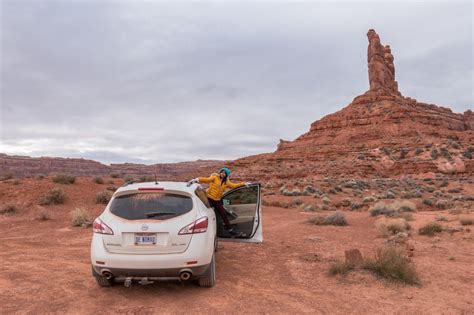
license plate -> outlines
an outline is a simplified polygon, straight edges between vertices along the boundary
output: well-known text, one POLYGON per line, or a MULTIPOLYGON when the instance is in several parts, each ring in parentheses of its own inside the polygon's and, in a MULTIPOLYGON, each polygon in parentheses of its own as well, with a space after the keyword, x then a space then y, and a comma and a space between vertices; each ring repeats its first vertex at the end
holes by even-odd
POLYGON ((138 234, 137 232, 134 237, 134 241, 135 245, 155 245, 157 241, 157 237, 156 234, 146 234, 142 233, 138 234))

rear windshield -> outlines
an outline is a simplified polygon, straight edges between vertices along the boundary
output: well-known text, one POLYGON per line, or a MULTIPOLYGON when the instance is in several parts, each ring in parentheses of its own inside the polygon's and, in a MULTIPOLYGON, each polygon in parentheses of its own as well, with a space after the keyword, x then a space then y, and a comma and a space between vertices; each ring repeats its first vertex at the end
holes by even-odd
POLYGON ((193 208, 192 198, 185 196, 176 194, 162 193, 139 193, 135 194, 130 194, 117 197, 113 200, 110 206, 110 210, 113 214, 125 219, 130 220, 155 219, 160 220, 172 218, 189 212, 193 208))

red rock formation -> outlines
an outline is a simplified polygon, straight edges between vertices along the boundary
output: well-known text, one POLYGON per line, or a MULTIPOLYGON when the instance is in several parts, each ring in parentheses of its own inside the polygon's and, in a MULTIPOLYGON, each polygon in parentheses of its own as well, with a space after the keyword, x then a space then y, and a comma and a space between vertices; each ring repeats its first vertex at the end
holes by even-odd
POLYGON ((221 167, 224 162, 220 161, 211 161, 201 160, 190 162, 149 165, 128 163, 107 165, 91 160, 72 158, 42 157, 38 158, 33 158, 25 156, 11 156, 0 153, 0 175, 10 173, 16 177, 65 173, 77 176, 104 176, 115 173, 123 177, 132 177, 137 179, 144 176, 154 176, 155 170, 157 174, 157 178, 161 180, 184 180, 204 174, 215 172, 217 168, 221 167))
POLYGON ((285 178, 304 177, 310 175, 333 175, 342 174, 360 176, 380 175, 385 176, 431 172, 440 172, 451 173, 462 172, 473 173, 473 161, 464 156, 463 152, 469 147, 474 147, 474 115, 471 110, 461 114, 453 113, 450 109, 420 102, 400 94, 395 77, 394 59, 389 46, 381 46, 379 35, 373 30, 368 31, 368 69, 370 89, 356 98, 342 110, 324 117, 312 124, 310 130, 293 141, 280 141, 276 152, 239 159, 232 163, 243 177, 269 178, 274 177, 285 178), (443 156, 433 159, 430 152, 435 149, 443 152, 443 156))

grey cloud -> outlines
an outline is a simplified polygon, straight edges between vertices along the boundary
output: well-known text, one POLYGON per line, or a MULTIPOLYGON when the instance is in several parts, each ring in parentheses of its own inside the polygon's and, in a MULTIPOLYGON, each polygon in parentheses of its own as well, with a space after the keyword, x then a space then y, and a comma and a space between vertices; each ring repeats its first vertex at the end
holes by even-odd
POLYGON ((280 138, 293 139, 307 131, 312 122, 343 107, 368 88, 366 57, 367 40, 365 34, 372 27, 378 31, 384 43, 390 44, 394 53, 398 80, 403 94, 423 101, 450 106, 459 112, 472 107, 472 2, 412 3, 237 3, 105 2, 51 1, 31 2, 1 1, 1 102, 0 151, 7 153, 94 157, 105 162, 145 161, 160 162, 214 158, 229 159, 274 150, 280 138))

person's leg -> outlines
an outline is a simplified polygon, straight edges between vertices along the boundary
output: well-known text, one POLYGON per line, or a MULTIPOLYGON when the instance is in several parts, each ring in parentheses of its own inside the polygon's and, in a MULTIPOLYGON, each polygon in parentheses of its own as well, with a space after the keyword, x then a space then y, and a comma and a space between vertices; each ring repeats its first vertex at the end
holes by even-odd
POLYGON ((224 223, 225 227, 227 230, 231 229, 231 226, 229 221, 224 207, 223 206, 222 201, 217 201, 210 198, 209 197, 209 202, 210 204, 214 209, 216 213, 219 213, 224 223))

